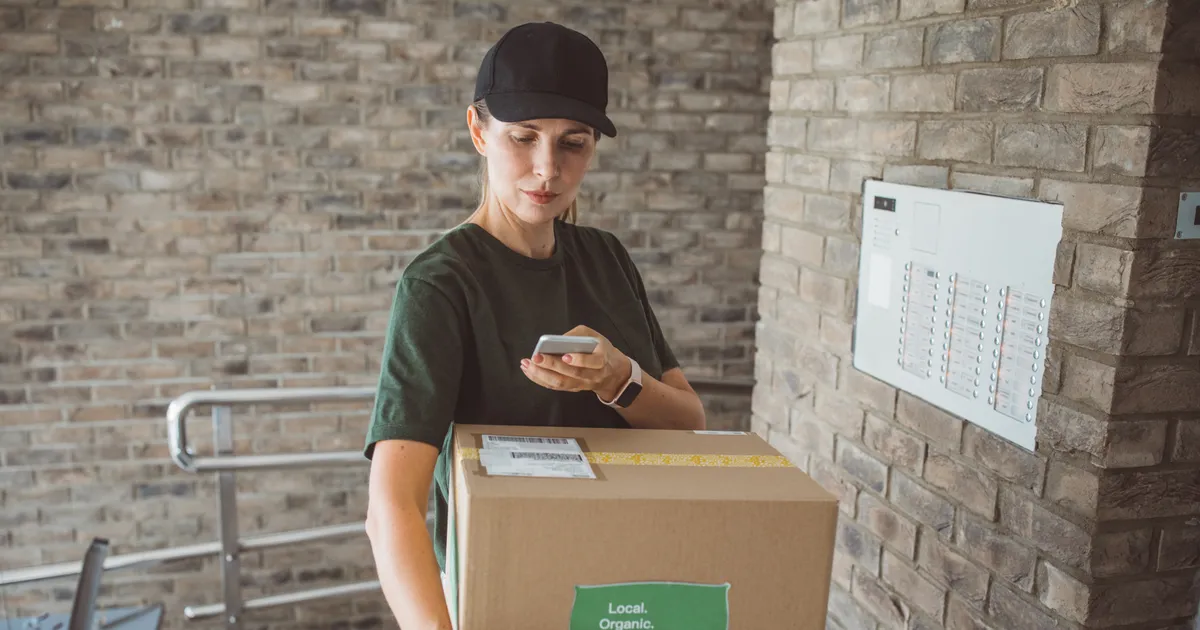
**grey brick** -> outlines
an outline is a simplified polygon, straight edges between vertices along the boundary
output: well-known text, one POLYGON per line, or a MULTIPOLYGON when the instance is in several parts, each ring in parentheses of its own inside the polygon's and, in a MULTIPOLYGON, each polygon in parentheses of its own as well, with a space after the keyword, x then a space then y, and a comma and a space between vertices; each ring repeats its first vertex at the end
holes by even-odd
POLYGON ((40 190, 58 190, 68 187, 72 176, 68 173, 32 173, 10 172, 6 175, 8 187, 15 189, 40 190))
POLYGON ((64 34, 60 38, 62 45, 63 52, 67 57, 84 58, 94 59, 98 57, 119 57, 126 55, 130 45, 130 38, 125 35, 94 34, 90 33, 64 34))
POLYGON ((1100 48, 1101 8, 1097 5, 1087 5, 1080 7, 1073 7, 1050 12, 1036 11, 1011 16, 1006 25, 1003 55, 1004 59, 1025 59, 1039 57, 1061 57, 1096 55, 1100 48))
MULTIPOLYGON (((882 165, 876 163, 846 160, 834 160, 830 174, 829 190, 850 193, 861 192, 864 179, 876 179, 880 177, 882 172, 882 165)), ((857 263, 857 249, 853 261, 842 261, 838 266, 845 272, 846 262, 857 263)))
POLYGON ((73 128, 72 135, 74 143, 78 145, 109 144, 122 144, 128 142, 133 135, 130 129, 122 127, 106 126, 94 127, 82 126, 73 128))
POLYGON ((931 577, 933 581, 948 588, 972 606, 982 608, 985 601, 989 579, 987 571, 978 566, 950 545, 933 537, 922 537, 918 556, 919 564, 931 577))
POLYGON ((796 34, 801 35, 830 32, 838 28, 839 23, 841 0, 803 0, 794 3, 794 18, 793 29, 796 34))
MULTIPOLYGON (((1152 137, 1147 170, 1152 175, 1189 177, 1196 172, 1197 161, 1200 157, 1200 141, 1195 134, 1185 129, 1162 129, 1156 130, 1152 137)), ((1135 165, 1128 170, 1136 173, 1141 160, 1135 155, 1140 149, 1140 138, 1133 137, 1124 151, 1124 155, 1134 154, 1124 161, 1135 165)), ((1108 151, 1098 151, 1098 158, 1105 157, 1113 151, 1113 147, 1108 147, 1108 151)))
POLYGON ((228 32, 237 35, 250 35, 262 37, 276 37, 289 34, 291 30, 291 19, 281 16, 264 16, 241 14, 231 14, 228 19, 228 32))
POLYGON ((266 56, 272 58, 294 60, 313 60, 318 61, 324 59, 324 43, 319 40, 301 40, 279 39, 266 42, 265 48, 266 56))
POLYGON ((984 18, 980 19, 949 22, 930 27, 927 37, 930 63, 945 64, 989 61, 995 57, 995 49, 999 43, 1001 22, 999 18, 984 18))
POLYGON ((881 552, 880 541, 864 529, 847 521, 842 521, 839 525, 836 536, 835 549, 855 560, 858 567, 867 572, 876 573, 880 564, 881 552))
MULTIPOLYGON (((1082 568, 1089 563, 1091 554, 1090 535, 1080 526, 1037 503, 1028 496, 1010 488, 1006 488, 1000 492, 1000 511, 1002 524, 1017 536, 1029 541, 1048 556, 1072 568, 1082 568)), ((1123 479, 1115 478, 1115 485, 1137 476, 1132 475, 1123 479)), ((1184 479, 1172 479, 1165 482, 1172 483, 1184 479)))
POLYGON ((834 100, 835 86, 834 81, 827 79, 802 79, 791 82, 789 92, 788 108, 792 110, 813 112, 832 111, 834 107, 834 100))
POLYGON ((891 86, 890 107, 892 111, 903 112, 948 112, 953 111, 955 104, 956 77, 952 74, 916 74, 912 75, 901 75, 893 77, 891 86))
POLYGON ((176 14, 167 17, 167 31, 178 34, 207 34, 228 32, 228 16, 220 14, 176 14))
POLYGON ((889 83, 888 77, 880 75, 872 75, 863 77, 849 77, 841 79, 837 82, 836 101, 837 108, 842 111, 857 112, 886 111, 888 103, 889 83))
POLYGON ((914 121, 861 121, 858 126, 858 145, 862 151, 876 155, 891 157, 904 157, 913 155, 917 139, 918 124, 914 121))
POLYGON ((991 122, 944 122, 932 121, 921 124, 919 137, 918 156, 924 159, 935 160, 951 160, 986 164, 991 162, 992 144, 994 129, 991 122))
POLYGON ((891 487, 888 497, 892 503, 903 512, 910 515, 933 530, 933 534, 947 540, 954 534, 955 506, 905 473, 892 472, 891 487))
POLYGON ((804 218, 805 222, 828 232, 846 232, 850 226, 851 205, 848 201, 835 197, 818 194, 806 194, 804 218))
MULTIPOLYGON (((780 249, 783 255, 799 263, 817 266, 821 265, 823 250, 823 238, 818 234, 788 226, 782 226, 780 249)), ((788 296, 780 296, 780 303, 787 303, 791 304, 793 299, 788 296)))
POLYGON ((787 155, 778 151, 768 151, 764 160, 764 176, 768 183, 779 183, 783 182, 787 155))
POLYGON ((831 169, 831 161, 825 157, 797 154, 788 156, 784 181, 790 184, 809 188, 824 189, 828 186, 831 169))
POLYGON ((936 15, 947 15, 964 12, 966 0, 900 0, 899 17, 903 20, 908 20, 936 15))
POLYGON ((1060 201, 1064 203, 1064 226, 1076 229, 1117 236, 1135 237, 1138 233, 1139 227, 1138 213, 1143 197, 1143 190, 1135 187, 1099 184, 1091 184, 1051 180, 1043 180, 1038 196, 1047 200, 1060 201))
POLYGON ((949 169, 946 167, 926 165, 887 165, 884 171, 884 180, 890 182, 936 188, 948 188, 949 169))
POLYGON ((988 611, 994 622, 1002 627, 1023 628, 1052 628, 1060 625, 1056 618, 1036 607, 1031 603, 1008 588, 998 587, 992 590, 992 596, 989 602, 988 611))
POLYGON ((862 610, 849 593, 849 586, 841 588, 833 587, 830 592, 828 610, 832 618, 842 622, 842 626, 832 626, 827 623, 826 630, 839 630, 843 628, 868 629, 875 627, 876 621, 869 614, 862 610))
POLYGON ((783 40, 789 38, 793 33, 793 24, 795 20, 795 5, 791 4, 784 4, 782 5, 775 5, 773 13, 773 29, 772 34, 776 40, 783 40))
POLYGON ((967 70, 960 75, 957 94, 957 104, 959 109, 970 112, 1015 112, 1036 110, 1040 105, 1042 89, 1043 71, 1039 68, 1027 68, 1023 69, 995 69, 967 70))
POLYGON ((802 299, 814 304, 819 305, 823 312, 835 315, 843 315, 848 305, 848 282, 844 279, 813 270, 806 269, 801 273, 799 287, 799 294, 802 299))
POLYGON ((1033 549, 1027 547, 1013 535, 976 517, 967 516, 960 519, 956 534, 959 549, 964 555, 995 572, 996 576, 1027 592, 1031 590, 1035 579, 1035 565, 1037 556, 1033 549))
POLYGON ((1157 83, 1157 71, 1153 63, 1133 63, 1081 64, 1062 64, 1053 66, 1046 78, 1046 108, 1051 111, 1075 113, 1115 113, 1142 114, 1154 111, 1155 87, 1157 83))
POLYGON ((905 619, 910 615, 908 606, 901 603, 900 599, 883 586, 881 582, 866 571, 855 570, 853 577, 853 587, 854 595, 861 605, 865 608, 876 618, 881 619, 882 627, 889 628, 902 628, 906 623, 905 619))
POLYGON ((995 519, 998 490, 996 482, 987 475, 946 455, 932 451, 926 456, 924 479, 932 485, 944 491, 946 495, 952 497, 965 508, 990 520, 995 519))
POLYGON ((1083 171, 1086 163, 1087 127, 1082 125, 1051 123, 1017 124, 1001 124, 996 139, 996 162, 1003 165, 1066 171, 1083 171))
POLYGON ((898 0, 842 0, 842 21, 843 27, 851 27, 884 23, 894 20, 897 14, 898 0))
POLYGON ((1133 176, 1142 176, 1146 174, 1151 151, 1152 131, 1150 127, 1130 126, 1097 126, 1093 140, 1093 166, 1098 171, 1133 176))
POLYGON ((814 54, 814 67, 818 70, 826 71, 837 70, 854 70, 862 67, 865 41, 863 35, 847 35, 816 40, 814 54))
MULTIPOLYGON (((1105 50, 1115 53, 1156 53, 1162 51, 1165 37, 1166 25, 1168 11, 1163 7, 1152 4, 1129 3, 1113 6, 1107 13, 1107 33, 1105 41, 1105 50)), ((1177 28, 1175 32, 1186 31, 1186 28, 1177 28)))
POLYGON ((27 54, 55 54, 59 52, 59 43, 57 35, 53 33, 2 33, 0 37, 0 52, 27 54))
POLYGON ((924 52, 924 42, 925 30, 921 28, 910 28, 883 32, 867 35, 865 42, 865 65, 869 68, 900 68, 921 66, 924 52))
POLYGON ((855 120, 843 118, 814 118, 809 120, 808 129, 808 140, 810 149, 821 151, 852 151, 856 142, 857 124, 855 120))
POLYGON ((933 583, 916 571, 915 567, 894 555, 885 552, 883 560, 883 580, 912 604, 913 608, 935 618, 940 618, 946 596, 946 590, 933 583))
MULTIPOLYGON (((7 8, 0 11, 0 28, 7 32, 15 32, 24 26, 24 20, 22 12, 16 8, 7 8)), ((88 25, 90 28, 90 19, 88 25)))
POLYGON ((769 91, 768 107, 773 113, 787 109, 789 100, 789 92, 790 84, 788 80, 773 79, 770 84, 769 91))
POLYGON ((777 43, 773 51, 773 68, 776 76, 786 75, 803 74, 811 72, 813 68, 813 45, 811 41, 803 40, 777 43))

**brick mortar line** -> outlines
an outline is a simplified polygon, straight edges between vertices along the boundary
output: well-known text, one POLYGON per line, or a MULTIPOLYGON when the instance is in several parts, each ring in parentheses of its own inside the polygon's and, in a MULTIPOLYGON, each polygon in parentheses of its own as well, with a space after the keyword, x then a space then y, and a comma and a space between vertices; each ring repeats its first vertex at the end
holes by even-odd
MULTIPOLYGON (((891 110, 879 109, 867 111, 854 111, 834 109, 818 110, 783 108, 770 111, 770 118, 794 119, 843 120, 874 122, 913 122, 922 123, 935 122, 949 124, 972 122, 992 123, 996 126, 1019 124, 1029 125, 1046 124, 1062 124, 1080 127, 1128 126, 1158 128, 1161 116, 1152 114, 1080 114, 1039 110, 1019 111, 969 111, 891 110)), ((788 145, 769 145, 770 148, 788 145)))
MULTIPOLYGON (((989 169, 1000 174, 993 176, 1032 179, 1050 179, 1071 183, 1110 185, 1156 190, 1171 190, 1180 188, 1177 178, 1137 177, 1114 174, 1098 176, 1076 171, 1052 171, 1041 168, 967 162, 959 160, 933 160, 911 156, 907 157, 885 156, 878 154, 851 154, 820 149, 803 149, 782 145, 772 145, 770 152, 786 156, 797 155, 882 163, 893 166, 937 166, 949 169, 951 174, 958 172, 993 175, 989 173, 977 173, 973 171, 959 171, 960 167, 989 169)), ((1150 240, 1174 242, 1164 237, 1135 237, 1141 240, 1150 240)), ((797 187, 785 182, 768 182, 773 185, 797 187)), ((1190 249, 1190 245, 1180 245, 1177 247, 1190 249)), ((840 191, 826 191, 827 194, 835 194, 840 191)))

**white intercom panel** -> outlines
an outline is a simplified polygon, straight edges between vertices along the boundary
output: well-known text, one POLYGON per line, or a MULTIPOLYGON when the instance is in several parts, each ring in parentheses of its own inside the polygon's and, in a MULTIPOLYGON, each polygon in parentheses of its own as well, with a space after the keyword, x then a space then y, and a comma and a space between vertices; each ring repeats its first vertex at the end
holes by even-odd
POLYGON ((1035 447, 1037 403, 1042 391, 1055 256, 1062 233, 1062 205, 966 192, 924 188, 870 180, 864 184, 862 237, 853 364, 858 369, 1032 451, 1035 447))

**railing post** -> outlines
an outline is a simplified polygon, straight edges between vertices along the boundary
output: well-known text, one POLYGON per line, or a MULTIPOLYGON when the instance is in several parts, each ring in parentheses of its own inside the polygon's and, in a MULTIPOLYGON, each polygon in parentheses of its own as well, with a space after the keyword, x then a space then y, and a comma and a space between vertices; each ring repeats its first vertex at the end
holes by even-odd
MULTIPOLYGON (((217 486, 219 538, 221 545, 221 574, 223 590, 225 617, 226 630, 240 630, 243 604, 240 584, 239 532, 236 499, 236 477, 233 471, 217 472, 217 486)), ((231 410, 230 406, 213 406, 214 451, 217 457, 233 455, 234 446, 231 410)))

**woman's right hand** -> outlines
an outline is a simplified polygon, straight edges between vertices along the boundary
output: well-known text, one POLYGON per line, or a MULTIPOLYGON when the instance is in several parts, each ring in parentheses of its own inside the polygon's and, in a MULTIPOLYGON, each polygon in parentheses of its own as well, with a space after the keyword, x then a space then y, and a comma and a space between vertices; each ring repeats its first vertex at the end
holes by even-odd
POLYGON ((428 495, 438 454, 437 449, 429 444, 405 440, 383 440, 375 444, 369 479, 369 493, 366 529, 385 598, 399 625, 406 630, 452 630, 438 566, 426 524, 428 495))

